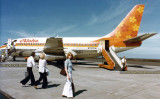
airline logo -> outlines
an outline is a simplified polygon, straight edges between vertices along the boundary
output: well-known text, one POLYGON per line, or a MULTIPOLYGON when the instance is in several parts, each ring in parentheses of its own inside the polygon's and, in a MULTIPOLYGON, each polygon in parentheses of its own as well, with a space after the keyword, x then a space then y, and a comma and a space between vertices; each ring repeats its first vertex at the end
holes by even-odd
POLYGON ((23 39, 19 41, 21 42, 20 43, 24 42, 25 43, 34 43, 35 41, 35 43, 39 41, 35 39, 23 39))
POLYGON ((19 39, 19 42, 16 43, 15 46, 24 47, 44 47, 45 43, 46 42, 39 42, 43 40, 39 39, 33 38, 22 38, 24 39, 19 39))

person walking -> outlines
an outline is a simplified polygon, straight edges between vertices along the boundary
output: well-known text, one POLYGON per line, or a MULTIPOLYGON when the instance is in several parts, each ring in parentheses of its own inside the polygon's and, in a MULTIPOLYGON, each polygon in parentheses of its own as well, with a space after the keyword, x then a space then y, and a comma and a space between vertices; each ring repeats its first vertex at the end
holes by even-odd
POLYGON ((35 82, 35 86, 34 86, 37 90, 37 86, 41 81, 42 79, 43 81, 42 88, 46 88, 48 84, 47 79, 47 74, 48 68, 46 67, 47 65, 45 58, 45 54, 43 52, 41 55, 40 53, 39 67, 39 72, 40 76, 38 80, 35 82))
POLYGON ((8 47, 5 51, 5 59, 9 58, 8 57, 8 47))
POLYGON ((62 93, 62 97, 73 97, 72 83, 73 82, 72 77, 72 64, 71 60, 73 57, 72 53, 68 53, 64 64, 65 66, 65 71, 67 75, 67 82, 66 82, 62 93))
POLYGON ((125 55, 121 61, 122 66, 123 64, 123 69, 121 70, 125 70, 126 64, 126 60, 125 55))
POLYGON ((34 73, 33 75, 32 68, 34 66, 36 66, 34 59, 35 55, 35 52, 32 52, 31 55, 27 60, 27 69, 28 75, 21 81, 20 82, 22 86, 25 85, 31 78, 31 86, 33 86, 35 82, 34 73))
POLYGON ((1 62, 5 62, 5 56, 4 51, 1 56, 1 62))

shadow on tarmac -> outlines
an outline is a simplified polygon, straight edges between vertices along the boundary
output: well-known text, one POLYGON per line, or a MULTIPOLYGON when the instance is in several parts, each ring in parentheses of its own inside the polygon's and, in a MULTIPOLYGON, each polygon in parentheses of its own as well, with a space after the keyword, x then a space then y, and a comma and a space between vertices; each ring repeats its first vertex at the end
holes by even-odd
POLYGON ((53 85, 48 85, 47 88, 57 87, 61 85, 62 84, 51 84, 53 85))
POLYGON ((32 87, 28 85, 29 86, 25 85, 21 87, 32 87))
MULTIPOLYGON (((46 64, 51 65, 52 65, 60 69, 64 69, 64 63, 62 62, 58 63, 53 61, 54 62, 49 62, 46 64)), ((72 62, 73 65, 84 65, 85 66, 86 65, 97 66, 97 64, 93 64, 93 62, 72 62)))
POLYGON ((77 63, 73 62, 74 65, 88 65, 97 66, 97 64, 93 64, 93 62, 75 62, 77 63))
POLYGON ((85 91, 88 91, 85 89, 81 90, 78 90, 78 91, 74 93, 74 97, 77 96, 85 91))
MULTIPOLYGON (((52 85, 48 85, 46 89, 56 87, 60 86, 62 84, 50 84, 52 85)), ((43 88, 36 88, 39 89, 45 89, 43 88)))
POLYGON ((152 69, 154 68, 150 68, 138 65, 133 65, 135 66, 128 66, 130 67, 141 68, 148 69, 152 69))

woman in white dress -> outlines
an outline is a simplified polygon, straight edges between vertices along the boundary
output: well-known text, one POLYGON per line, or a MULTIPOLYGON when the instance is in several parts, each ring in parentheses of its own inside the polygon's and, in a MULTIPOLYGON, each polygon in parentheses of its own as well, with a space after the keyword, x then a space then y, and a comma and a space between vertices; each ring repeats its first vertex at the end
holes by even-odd
POLYGON ((67 76, 67 81, 65 85, 63 90, 62 97, 73 97, 72 83, 72 64, 71 60, 73 57, 72 53, 68 53, 67 55, 67 59, 65 61, 64 66, 65 64, 65 69, 67 76))
POLYGON ((46 88, 48 84, 47 79, 47 72, 48 68, 46 66, 47 64, 45 59, 45 55, 43 52, 41 55, 40 53, 39 67, 39 72, 40 76, 39 79, 35 82, 35 86, 33 87, 37 88, 37 86, 41 81, 42 79, 43 81, 42 88, 46 88))

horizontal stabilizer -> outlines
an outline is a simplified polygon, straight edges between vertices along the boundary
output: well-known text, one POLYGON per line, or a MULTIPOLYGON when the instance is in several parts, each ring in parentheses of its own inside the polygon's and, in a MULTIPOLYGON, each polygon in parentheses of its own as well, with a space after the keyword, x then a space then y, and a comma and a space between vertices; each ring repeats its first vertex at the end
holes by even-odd
POLYGON ((158 33, 145 33, 147 34, 143 34, 136 37, 130 39, 124 40, 124 43, 133 43, 142 41, 158 33))

